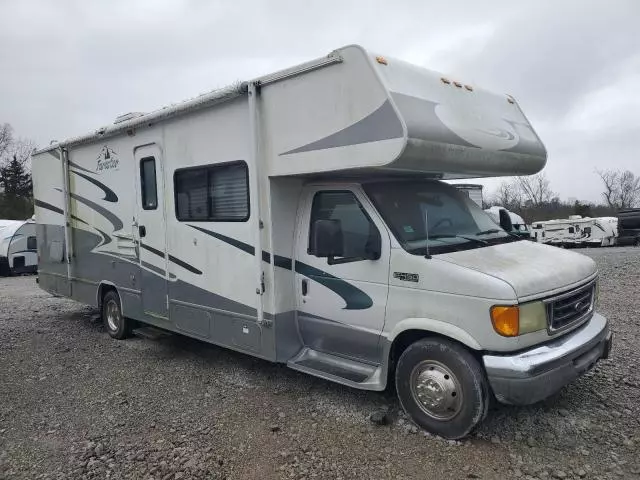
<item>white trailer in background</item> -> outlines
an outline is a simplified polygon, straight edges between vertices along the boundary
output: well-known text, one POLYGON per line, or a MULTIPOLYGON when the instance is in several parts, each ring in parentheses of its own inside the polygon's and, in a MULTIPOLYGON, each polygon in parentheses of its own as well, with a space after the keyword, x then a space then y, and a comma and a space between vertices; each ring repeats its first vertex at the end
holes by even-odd
POLYGON ((540 243, 566 247, 588 247, 611 246, 615 245, 617 236, 617 217, 604 217, 592 218, 575 215, 565 219, 557 219, 539 222, 533 222, 531 230, 533 239, 540 243))
POLYGON ((38 261, 37 255, 36 225, 34 220, 21 221, 17 220, 0 220, 0 276, 25 273, 36 273, 38 261))
POLYGON ((483 207, 483 185, 477 184, 452 184, 458 189, 466 193, 469 198, 481 208, 483 207))
POLYGON ((287 365, 294 369, 357 388, 381 391, 394 382, 402 405, 419 425, 451 439, 466 435, 486 414, 491 394, 505 403, 532 403, 553 393, 607 355, 611 343, 607 320, 594 311, 596 268, 591 258, 522 240, 504 232, 472 200, 440 179, 534 174, 545 166, 547 152, 515 100, 391 58, 374 55, 357 46, 347 46, 321 58, 142 116, 133 115, 90 134, 49 146, 34 155, 33 168, 41 288, 99 307, 108 333, 115 338, 126 338, 135 322, 186 335, 287 365))

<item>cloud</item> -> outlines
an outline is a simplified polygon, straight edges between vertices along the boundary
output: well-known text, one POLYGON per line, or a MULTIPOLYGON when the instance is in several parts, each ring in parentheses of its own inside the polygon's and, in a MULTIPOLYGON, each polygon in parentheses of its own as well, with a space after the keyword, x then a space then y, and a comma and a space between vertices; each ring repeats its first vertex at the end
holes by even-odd
POLYGON ((347 43, 360 43, 378 52, 450 74, 466 82, 514 95, 549 148, 548 174, 555 189, 563 195, 595 200, 599 198, 599 185, 593 171, 605 162, 612 167, 638 168, 638 154, 633 129, 638 123, 640 38, 637 32, 640 4, 633 0, 598 2, 560 0, 552 2, 491 0, 485 1, 430 2, 410 0, 392 2, 335 0, 297 2, 289 0, 261 0, 238 2, 195 0, 113 0, 108 2, 24 0, 2 3, 0 22, 0 122, 12 122, 18 134, 35 139, 40 145, 93 130, 127 111, 148 111, 242 79, 247 79, 320 56, 347 43), (566 182, 569 173, 576 181, 566 182))

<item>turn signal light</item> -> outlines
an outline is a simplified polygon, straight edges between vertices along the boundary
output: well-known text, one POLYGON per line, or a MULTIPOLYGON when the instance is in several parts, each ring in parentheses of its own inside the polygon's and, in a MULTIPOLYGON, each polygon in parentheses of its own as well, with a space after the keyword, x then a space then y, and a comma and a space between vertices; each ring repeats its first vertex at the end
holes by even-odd
POLYGON ((499 334, 506 337, 514 337, 519 335, 519 306, 493 306, 491 309, 490 314, 494 330, 499 334))

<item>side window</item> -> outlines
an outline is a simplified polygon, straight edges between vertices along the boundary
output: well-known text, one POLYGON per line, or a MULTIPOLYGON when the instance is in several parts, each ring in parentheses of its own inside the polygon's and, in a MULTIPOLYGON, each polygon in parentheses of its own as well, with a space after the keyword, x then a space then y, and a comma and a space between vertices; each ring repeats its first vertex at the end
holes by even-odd
POLYGON ((146 157, 140 160, 141 193, 142 207, 145 210, 153 210, 157 209, 157 189, 156 176, 155 157, 146 157))
POLYGON ((568 227, 568 233, 572 234, 575 233, 574 227, 568 227))
POLYGON ((37 250, 37 243, 36 236, 31 236, 27 237, 27 250, 37 250))
POLYGON ((316 220, 340 220, 343 235, 343 250, 345 258, 367 257, 371 250, 379 241, 379 233, 376 227, 367 215, 353 193, 346 191, 327 191, 316 193, 313 200, 311 216, 310 237, 310 243, 315 233, 314 229, 316 220))
POLYGON ((174 177, 175 205, 176 216, 179 221, 247 221, 249 217, 249 201, 248 172, 247 165, 243 162, 233 162, 235 163, 176 170, 174 177))

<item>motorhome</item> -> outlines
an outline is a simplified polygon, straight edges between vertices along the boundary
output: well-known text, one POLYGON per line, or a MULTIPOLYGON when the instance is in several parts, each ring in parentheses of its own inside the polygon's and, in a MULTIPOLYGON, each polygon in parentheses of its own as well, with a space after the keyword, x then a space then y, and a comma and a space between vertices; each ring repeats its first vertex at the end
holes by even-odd
POLYGON ((617 217, 618 233, 619 231, 618 243, 621 245, 631 245, 640 246, 640 209, 626 209, 619 212, 617 217))
POLYGON ((315 60, 149 113, 127 115, 89 134, 50 145, 34 155, 33 168, 39 256, 39 284, 44 290, 98 307, 108 333, 117 340, 152 328, 191 336, 355 388, 380 391, 394 384, 401 404, 418 426, 448 438, 462 438, 485 417, 491 397, 509 404, 529 404, 548 397, 607 356, 612 342, 607 320, 595 311, 598 273, 594 261, 577 253, 521 240, 507 233, 465 195, 441 180, 506 175, 527 175, 540 171, 546 163, 546 150, 514 98, 351 45, 315 60))
POLYGON ((37 257, 36 226, 33 220, 22 221, 10 220, 0 220, 0 276, 4 276, 27 273, 36 273, 38 261, 37 257))
POLYGON ((539 222, 540 221, 533 222, 531 230, 534 238, 537 242, 570 248, 573 247, 590 247, 611 246, 615 245, 618 234, 617 219, 614 217, 601 217, 597 218, 583 217, 574 214, 567 219, 557 219, 539 222))
POLYGON ((531 236, 529 227, 521 216, 500 206, 493 206, 484 210, 496 223, 501 224, 501 216, 507 215, 511 224, 511 228, 508 232, 528 240, 531 236))

